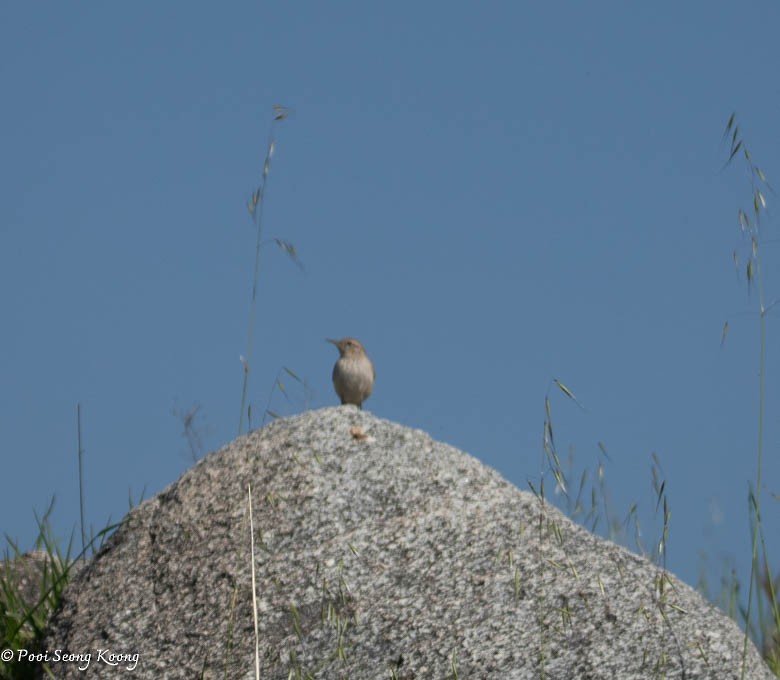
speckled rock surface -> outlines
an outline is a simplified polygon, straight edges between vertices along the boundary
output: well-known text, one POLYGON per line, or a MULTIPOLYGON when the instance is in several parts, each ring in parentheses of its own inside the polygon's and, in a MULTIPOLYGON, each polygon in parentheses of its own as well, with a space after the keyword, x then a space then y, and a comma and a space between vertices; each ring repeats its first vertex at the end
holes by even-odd
MULTIPOLYGON (((264 679, 323 678, 431 680, 457 677, 464 679, 557 679, 736 678, 740 675, 743 638, 740 629, 691 589, 645 560, 588 533, 531 494, 520 491, 479 461, 426 435, 346 406, 315 411, 273 423, 210 455, 164 491, 133 510, 104 548, 68 587, 63 608, 53 618, 45 645, 55 677, 214 678, 254 678, 255 670, 251 559, 247 487, 252 486, 260 677, 264 679), (67 662, 53 658, 57 649, 91 658, 67 662)), ((746 677, 756 680, 773 677, 749 644, 746 677)))

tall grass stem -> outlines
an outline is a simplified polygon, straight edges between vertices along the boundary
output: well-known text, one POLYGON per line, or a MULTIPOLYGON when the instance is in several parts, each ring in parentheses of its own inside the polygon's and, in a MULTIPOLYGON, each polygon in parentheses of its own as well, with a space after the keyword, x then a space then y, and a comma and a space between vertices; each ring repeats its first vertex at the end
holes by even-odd
POLYGON ((83 452, 82 439, 81 416, 81 409, 80 402, 77 402, 77 431, 78 453, 79 479, 79 495, 80 517, 80 523, 82 546, 82 555, 86 561, 86 549, 87 543, 86 539, 85 522, 84 499, 83 468, 83 452))
POLYGON ((254 266, 247 338, 247 352, 242 362, 244 370, 238 434, 241 435, 243 428, 247 397, 249 373, 251 368, 251 358, 255 325, 257 294, 260 268, 260 255, 262 240, 262 219, 264 203, 264 198, 271 162, 275 148, 275 142, 274 133, 276 124, 284 120, 287 115, 287 111, 284 107, 274 106, 274 116, 271 124, 267 149, 263 166, 262 177, 258 188, 254 191, 247 204, 250 215, 256 227, 256 242, 254 266))

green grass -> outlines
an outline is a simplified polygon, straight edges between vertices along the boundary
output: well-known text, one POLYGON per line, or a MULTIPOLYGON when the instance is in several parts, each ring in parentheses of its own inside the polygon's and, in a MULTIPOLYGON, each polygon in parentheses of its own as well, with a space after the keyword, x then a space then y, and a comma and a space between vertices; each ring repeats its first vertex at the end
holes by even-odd
MULTIPOLYGON (((51 530, 50 517, 54 507, 54 499, 41 518, 36 517, 39 530, 33 551, 22 553, 15 542, 6 535, 6 546, 3 565, 0 569, 0 628, 3 638, 0 648, 13 650, 16 660, 22 650, 32 654, 38 650, 50 617, 60 604, 63 591, 73 572, 79 568, 80 562, 94 546, 111 534, 118 525, 108 525, 91 539, 78 555, 71 557, 72 539, 63 553, 51 530)), ((0 660, 0 679, 17 680, 36 677, 37 664, 16 661, 8 662, 0 660)))
MULTIPOLYGON (((748 601, 743 615, 745 627, 745 649, 752 631, 765 658, 775 674, 780 676, 780 611, 773 573, 770 564, 761 516, 762 508, 761 500, 764 444, 766 353, 766 316, 775 303, 766 307, 761 266, 762 242, 762 220, 767 206, 765 192, 771 188, 763 171, 754 162, 737 123, 736 114, 732 113, 724 130, 724 138, 729 140, 729 154, 726 165, 733 163, 741 156, 748 176, 750 188, 750 210, 738 209, 737 220, 740 230, 749 242, 745 267, 745 276, 749 291, 756 290, 759 323, 757 444, 756 455, 756 481, 749 494, 751 529, 751 571, 747 597, 748 601)), ((732 254, 735 266, 739 266, 739 255, 736 251, 732 254)), ((727 320, 723 334, 725 340, 728 327, 727 320)), ((743 661, 743 678, 745 673, 743 661)))

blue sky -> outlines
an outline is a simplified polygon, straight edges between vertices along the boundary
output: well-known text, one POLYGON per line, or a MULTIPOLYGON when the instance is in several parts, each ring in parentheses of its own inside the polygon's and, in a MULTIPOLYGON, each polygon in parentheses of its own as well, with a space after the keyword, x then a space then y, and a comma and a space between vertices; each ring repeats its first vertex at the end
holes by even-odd
MULTIPOLYGON (((478 457, 522 488, 540 479, 545 396, 550 395, 558 450, 573 455, 575 476, 601 461, 597 442, 606 445, 605 481, 613 511, 622 517, 637 502, 645 540, 651 544, 660 529, 651 482, 652 453, 660 458, 672 515, 666 564, 686 581, 696 583, 706 554, 712 581, 731 559, 744 574, 749 552, 747 493, 756 471, 758 338, 757 301, 732 263, 732 251, 746 252, 735 214, 750 203, 750 186, 742 164, 721 171, 729 149, 720 141, 729 113, 735 111, 754 158, 770 179, 780 182, 780 92, 774 70, 780 59, 780 4, 767 1, 743 3, 371 3, 162 3, 4 4, 0 12, 0 77, 3 83, 0 236, 3 331, 0 337, 0 418, 5 460, 0 509, 5 532, 28 548, 35 534, 35 518, 55 495, 54 530, 65 540, 78 522, 76 404, 82 405, 87 520, 97 528, 127 512, 128 498, 158 493, 193 463, 175 411, 199 407, 196 423, 205 452, 221 447, 237 435, 255 239, 245 202, 260 180, 274 103, 293 109, 280 126, 266 193, 264 234, 293 242, 306 269, 300 270, 272 244, 263 248, 249 396, 257 415, 267 406, 284 415, 337 403, 329 378, 336 351, 323 339, 353 335, 363 340, 377 367, 376 389, 366 408, 381 417, 421 429, 478 457), (306 381, 306 390, 285 376, 288 399, 271 388, 283 366, 306 381), (581 409, 553 385, 556 378, 576 393, 581 409)), ((764 522, 776 565, 780 466, 778 310, 767 317, 764 522)), ((777 224, 770 194, 761 250, 767 301, 780 296, 777 224)))

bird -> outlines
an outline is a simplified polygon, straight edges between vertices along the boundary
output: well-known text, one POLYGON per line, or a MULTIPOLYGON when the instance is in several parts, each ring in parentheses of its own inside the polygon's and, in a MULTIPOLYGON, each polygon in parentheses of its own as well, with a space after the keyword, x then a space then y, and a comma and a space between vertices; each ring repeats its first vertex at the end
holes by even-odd
POLYGON ((342 404, 353 404, 362 410, 362 403, 371 395, 375 378, 375 369, 362 344, 355 338, 347 337, 340 340, 327 339, 328 342, 336 346, 339 351, 340 356, 334 365, 332 377, 335 390, 342 404))

